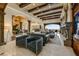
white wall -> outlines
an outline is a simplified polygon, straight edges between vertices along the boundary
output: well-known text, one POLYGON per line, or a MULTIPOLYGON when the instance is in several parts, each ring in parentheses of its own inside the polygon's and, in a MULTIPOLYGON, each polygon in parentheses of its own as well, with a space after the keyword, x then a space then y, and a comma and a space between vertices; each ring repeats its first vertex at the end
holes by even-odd
POLYGON ((12 34, 12 15, 16 15, 25 16, 27 16, 21 13, 22 12, 18 12, 15 10, 10 8, 9 6, 9 4, 5 10, 5 14, 6 13, 4 17, 4 27, 6 27, 7 25, 6 31, 4 28, 4 41, 10 42, 9 41, 11 40, 12 34))
POLYGON ((5 41, 10 41, 11 40, 12 32, 12 18, 11 14, 7 13, 4 17, 4 28, 7 26, 6 30, 4 29, 4 41, 7 42, 5 41))

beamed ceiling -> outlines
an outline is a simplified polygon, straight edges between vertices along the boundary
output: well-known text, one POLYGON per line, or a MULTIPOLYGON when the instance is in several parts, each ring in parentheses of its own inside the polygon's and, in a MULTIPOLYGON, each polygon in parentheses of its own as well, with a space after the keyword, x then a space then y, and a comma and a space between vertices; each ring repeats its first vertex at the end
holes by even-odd
POLYGON ((0 3, 0 11, 4 11, 5 8, 7 4, 5 3, 0 3))
POLYGON ((22 8, 30 13, 31 13, 35 16, 36 16, 41 19, 43 20, 47 20, 60 18, 62 12, 63 6, 63 4, 58 4, 60 3, 56 4, 58 3, 20 3, 18 4, 20 8, 22 8))

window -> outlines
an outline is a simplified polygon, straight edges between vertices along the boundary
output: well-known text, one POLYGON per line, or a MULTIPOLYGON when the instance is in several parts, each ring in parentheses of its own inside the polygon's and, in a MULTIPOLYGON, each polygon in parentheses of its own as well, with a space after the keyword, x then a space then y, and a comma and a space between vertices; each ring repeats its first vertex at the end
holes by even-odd
POLYGON ((49 24, 45 26, 45 29, 49 29, 56 30, 60 30, 60 25, 56 24, 49 24))

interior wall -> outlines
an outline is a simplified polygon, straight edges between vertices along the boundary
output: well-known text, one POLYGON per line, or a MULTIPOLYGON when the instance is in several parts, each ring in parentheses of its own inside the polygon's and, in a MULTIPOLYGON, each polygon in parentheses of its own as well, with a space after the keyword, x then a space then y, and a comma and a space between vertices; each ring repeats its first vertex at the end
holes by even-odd
POLYGON ((36 22, 31 22, 31 27, 30 31, 33 32, 35 28, 36 29, 40 29, 40 24, 36 22))
MULTIPOLYGON (((26 29, 28 28, 28 27, 27 23, 28 25, 27 20, 34 21, 40 22, 39 21, 39 19, 30 14, 26 11, 22 10, 17 4, 13 3, 8 3, 10 4, 7 4, 5 11, 6 15, 5 13, 4 20, 4 28, 5 26, 4 35, 4 40, 5 42, 9 42, 10 41, 13 34, 12 33, 12 15, 21 16, 27 17, 25 18, 27 19, 23 22, 23 26, 22 27, 26 29), (7 39, 6 40, 6 38, 7 38, 7 39)), ((40 19, 40 21, 41 21, 41 20, 40 19)))
MULTIPOLYGON (((13 34, 12 33, 12 16, 14 15, 25 16, 26 17, 26 15, 21 12, 17 12, 16 10, 9 7, 9 5, 8 5, 5 10, 5 14, 6 13, 4 17, 4 29, 5 27, 4 32, 4 41, 7 42, 11 41, 11 38, 13 34)), ((24 23, 23 23, 26 28, 27 28, 27 24, 25 23, 27 23, 25 19, 24 23), (26 24, 26 25, 25 26, 25 24, 26 24)), ((28 18, 26 18, 26 19, 27 19, 28 18)))
POLYGON ((7 13, 4 17, 4 41, 7 42, 11 40, 12 32, 12 16, 9 12, 9 14, 7 13))

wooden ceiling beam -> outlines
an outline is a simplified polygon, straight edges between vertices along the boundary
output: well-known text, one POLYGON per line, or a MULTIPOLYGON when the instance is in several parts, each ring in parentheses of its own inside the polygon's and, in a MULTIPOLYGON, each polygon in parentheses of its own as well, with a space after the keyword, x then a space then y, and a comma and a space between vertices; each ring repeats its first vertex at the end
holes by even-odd
POLYGON ((58 12, 49 13, 37 16, 37 17, 48 16, 46 15, 51 15, 63 12, 61 11, 56 11, 58 12))
POLYGON ((53 17, 44 17, 40 19, 44 19, 51 18, 59 17, 61 16, 57 16, 53 17))
POLYGON ((22 8, 29 5, 30 4, 32 3, 22 3, 18 6, 21 8, 22 8))
POLYGON ((56 19, 61 17, 59 16, 55 17, 51 17, 47 18, 42 18, 40 19, 45 20, 56 19))
POLYGON ((43 17, 50 16, 61 15, 61 13, 55 13, 57 14, 52 14, 41 16, 36 16, 39 17, 43 17))
POLYGON ((28 12, 31 12, 37 9, 38 7, 40 9, 41 8, 48 5, 46 2, 45 4, 38 6, 32 9, 28 10, 28 12))
POLYGON ((51 24, 56 24, 60 25, 62 23, 58 22, 53 22, 55 23, 44 23, 45 26, 51 24))
POLYGON ((43 17, 40 19, 52 18, 56 17, 60 17, 60 15, 56 16, 52 16, 48 17, 43 17))
POLYGON ((44 19, 41 20, 49 20, 54 19, 58 19, 60 17, 58 17, 54 18, 44 19))
POLYGON ((54 15, 42 16, 38 18, 49 17, 60 16, 62 14, 56 14, 58 15, 54 15))
POLYGON ((60 6, 50 9, 42 11, 35 13, 33 14, 36 15, 47 12, 59 9, 62 9, 63 7, 64 6, 60 6))

